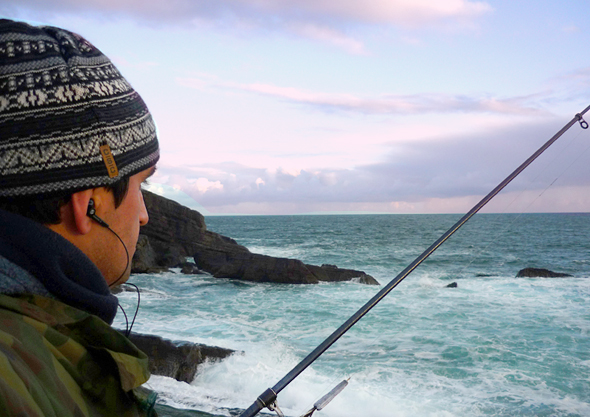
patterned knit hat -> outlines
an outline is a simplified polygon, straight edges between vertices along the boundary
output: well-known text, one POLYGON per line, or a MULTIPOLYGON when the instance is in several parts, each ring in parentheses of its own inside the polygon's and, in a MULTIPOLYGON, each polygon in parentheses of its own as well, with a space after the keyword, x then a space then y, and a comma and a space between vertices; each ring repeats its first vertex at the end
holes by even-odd
POLYGON ((24 23, 0 19, 0 197, 9 197, 60 194, 109 185, 155 165, 160 156, 154 123, 144 102, 106 56, 79 35, 54 27, 34 27, 24 23))

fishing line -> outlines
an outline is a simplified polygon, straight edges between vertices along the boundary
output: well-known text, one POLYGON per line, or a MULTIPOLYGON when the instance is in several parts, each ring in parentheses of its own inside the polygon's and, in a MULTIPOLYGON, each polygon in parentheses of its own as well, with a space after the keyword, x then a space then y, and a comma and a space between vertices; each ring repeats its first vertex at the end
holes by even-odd
MULTIPOLYGON (((572 137, 572 139, 549 161, 540 169, 538 174, 533 178, 530 184, 532 184, 542 176, 547 171, 549 167, 554 165, 558 158, 561 157, 584 132, 584 129, 572 137)), ((543 190, 541 194, 525 207, 521 212, 522 213, 529 209, 532 204, 537 201, 540 196, 558 179, 566 173, 569 169, 587 150, 588 148, 578 155, 578 157, 568 165, 564 171, 560 174, 543 190)), ((527 192, 531 189, 532 185, 529 185, 520 192, 515 197, 504 209, 501 213, 506 213, 509 207, 511 206, 527 192)))
MULTIPOLYGON (((546 187, 533 202, 533 203, 539 198, 556 182, 567 172, 568 172, 575 163, 583 156, 587 153, 590 148, 590 145, 588 145, 563 171, 553 180, 553 182, 546 187)), ((574 139, 576 139, 584 132, 580 132, 574 139)), ((573 143, 573 139, 572 141, 571 143, 573 143)))
POLYGON ((428 248, 393 279, 338 328, 285 376, 271 388, 266 390, 245 410, 241 413, 240 417, 253 417, 264 408, 270 408, 276 405, 277 395, 309 366, 363 317, 424 261, 444 243, 459 229, 535 160, 560 137, 578 121, 584 130, 588 128, 588 123, 583 119, 583 115, 590 110, 590 105, 577 115, 522 163, 507 177, 501 182, 450 228, 433 243, 428 248))
MULTIPOLYGON (((500 236, 505 236, 530 208, 536 202, 541 198, 546 191, 550 188, 567 172, 576 164, 578 160, 584 156, 590 148, 588 144, 583 151, 577 154, 577 156, 558 174, 556 178, 543 189, 540 194, 530 201, 509 223, 505 224, 504 229, 496 233, 486 246, 476 252, 472 251, 469 255, 470 261, 464 266, 453 274, 458 275, 463 274, 475 261, 478 254, 482 254, 496 244, 500 236)), ((573 136, 559 152, 539 170, 539 173, 532 179, 531 184, 541 177, 546 170, 551 166, 555 165, 555 162, 584 134, 586 129, 582 123, 583 129, 573 136)), ((533 188, 529 185, 519 193, 514 198, 503 210, 500 214, 506 214, 507 210, 511 206, 527 192, 533 188)))
MULTIPOLYGON (((479 250, 473 249, 464 256, 470 260, 458 270, 449 275, 461 275, 478 259, 478 254, 482 254, 487 251, 497 243, 499 238, 507 234, 522 218, 523 214, 527 212, 532 205, 541 198, 543 194, 559 180, 590 149, 590 144, 582 152, 577 154, 573 161, 571 159, 568 165, 558 174, 556 178, 543 189, 540 194, 530 201, 526 207, 512 219, 509 223, 501 222, 503 226, 502 230, 497 231, 487 245, 479 250)), ((551 160, 546 163, 539 169, 539 173, 533 178, 530 184, 534 184, 550 167, 555 165, 557 160, 569 150, 572 146, 586 131, 582 130, 571 137, 571 139, 555 154, 551 160)), ((533 186, 529 185, 518 193, 504 208, 499 214, 505 214, 511 206, 527 192, 531 190, 533 186)), ((348 375, 344 379, 348 377, 354 378, 354 374, 358 373, 352 370, 353 365, 350 361, 340 374, 348 375)), ((384 340, 382 334, 378 334, 371 339, 366 339, 367 343, 374 345, 384 340)), ((343 378, 335 377, 328 385, 332 386, 343 378)))

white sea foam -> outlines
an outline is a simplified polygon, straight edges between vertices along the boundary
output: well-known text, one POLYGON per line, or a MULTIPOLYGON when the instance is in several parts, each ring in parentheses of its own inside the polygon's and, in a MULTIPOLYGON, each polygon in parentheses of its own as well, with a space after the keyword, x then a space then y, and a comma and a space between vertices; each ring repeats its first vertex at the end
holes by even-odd
MULTIPOLYGON (((420 267, 279 395, 279 405, 289 415, 299 415, 344 378, 351 377, 350 384, 318 417, 380 416, 454 416, 523 415, 590 416, 590 312, 590 279, 590 262, 581 261, 590 251, 588 217, 535 215, 529 219, 542 219, 545 225, 532 227, 530 223, 516 232, 497 238, 481 258, 468 256, 461 248, 451 248, 420 267), (574 273, 576 278, 549 279, 515 278, 516 271, 530 265, 574 273), (554 246, 564 221, 580 231, 579 235, 554 246), (458 282, 458 288, 445 288, 452 281, 458 282)), ((183 384, 160 376, 149 381, 168 405, 228 415, 228 409, 248 407, 264 390, 274 385, 316 346, 381 288, 353 283, 337 283, 306 286, 243 283, 230 280, 168 273, 133 277, 133 281, 143 289, 141 309, 134 330, 170 338, 227 347, 241 352, 219 362, 202 364, 193 384, 183 384)), ((308 263, 314 260, 314 246, 326 247, 321 228, 332 230, 329 245, 334 244, 336 226, 341 223, 339 250, 315 263, 332 263, 366 271, 385 284, 427 245, 428 229, 437 222, 437 216, 376 217, 375 237, 389 220, 398 234, 387 242, 371 240, 370 218, 351 216, 327 226, 331 218, 311 219, 307 230, 302 218, 290 219, 288 225, 278 226, 282 219, 272 218, 269 225, 290 234, 295 220, 299 250, 290 237, 273 237, 272 245, 281 256, 298 249, 308 263), (359 222, 364 236, 348 236, 352 226, 344 221, 359 222), (411 225, 404 236, 398 233, 405 218, 411 225), (287 249, 281 253, 281 238, 287 249)), ((461 236, 453 244, 477 248, 480 237, 461 236)), ((127 311, 133 311, 136 302, 133 293, 123 293, 120 299, 127 311)), ((264 236, 264 221, 252 229, 264 236)), ((261 250, 264 246, 263 236, 253 236, 261 250)), ((486 237, 485 222, 480 225, 486 237)))

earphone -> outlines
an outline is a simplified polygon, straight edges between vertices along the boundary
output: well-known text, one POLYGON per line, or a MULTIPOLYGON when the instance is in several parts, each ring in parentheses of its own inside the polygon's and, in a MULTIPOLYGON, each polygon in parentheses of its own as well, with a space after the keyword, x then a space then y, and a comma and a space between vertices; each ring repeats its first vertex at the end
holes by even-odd
MULTIPOLYGON (((116 232, 112 230, 108 224, 99 217, 96 214, 95 204, 93 199, 90 199, 88 205, 87 211, 86 215, 99 224, 99 225, 108 229, 116 236, 123 246, 125 250, 127 258, 127 264, 124 271, 114 283, 110 284, 111 287, 116 285, 123 277, 128 266, 130 261, 129 257, 129 253, 125 244, 116 232)), ((131 326, 128 325, 128 321, 127 316, 122 306, 119 303, 119 308, 122 310, 127 324, 127 328, 125 332, 126 336, 129 336, 132 328, 136 319, 139 307, 140 301, 140 295, 139 288, 133 284, 127 284, 136 287, 138 298, 138 303, 135 314, 132 321, 131 326)))
POLYGON ((93 199, 90 199, 89 202, 87 212, 87 216, 94 220, 95 221, 102 226, 110 229, 109 225, 96 215, 95 204, 93 199))
POLYGON ((86 215, 96 222, 101 226, 107 229, 114 234, 114 235, 120 242, 123 246, 127 257, 127 265, 125 269, 121 275, 114 283, 110 284, 111 287, 116 285, 123 277, 129 265, 130 261, 129 253, 127 248, 125 244, 121 238, 106 222, 96 215, 95 203, 93 199, 90 199, 89 201, 86 215))

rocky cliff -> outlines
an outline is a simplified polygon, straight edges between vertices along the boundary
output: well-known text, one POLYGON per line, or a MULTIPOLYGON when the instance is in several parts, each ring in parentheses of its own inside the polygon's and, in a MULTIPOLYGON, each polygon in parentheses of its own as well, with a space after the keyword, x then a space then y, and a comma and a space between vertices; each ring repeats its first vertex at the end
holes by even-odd
POLYGON ((333 265, 318 266, 305 264, 299 260, 273 257, 252 253, 245 247, 238 244, 235 240, 207 230, 204 218, 200 213, 183 206, 173 201, 144 190, 144 198, 150 217, 149 223, 141 229, 141 234, 133 261, 132 269, 133 273, 151 272, 170 267, 185 266, 186 257, 193 257, 196 267, 215 276, 261 282, 268 282, 304 284, 311 284, 326 281, 331 282, 353 280, 366 284, 379 285, 375 279, 361 271, 339 268, 333 265))
POLYGON ((219 361, 233 354, 234 350, 200 344, 180 341, 171 341, 158 336, 138 334, 133 332, 129 335, 129 339, 141 350, 146 353, 149 359, 149 370, 151 374, 167 376, 182 382, 191 383, 194 379, 199 366, 206 361, 219 361))

